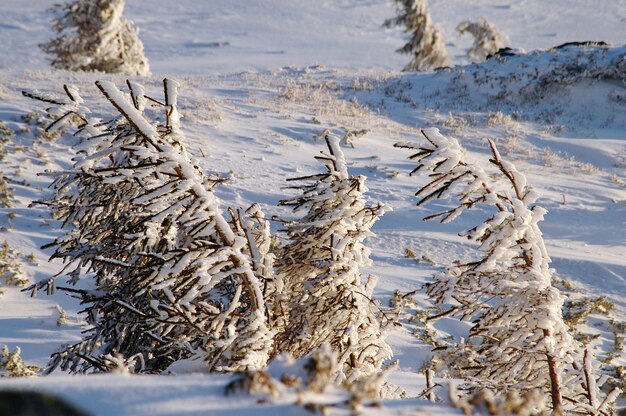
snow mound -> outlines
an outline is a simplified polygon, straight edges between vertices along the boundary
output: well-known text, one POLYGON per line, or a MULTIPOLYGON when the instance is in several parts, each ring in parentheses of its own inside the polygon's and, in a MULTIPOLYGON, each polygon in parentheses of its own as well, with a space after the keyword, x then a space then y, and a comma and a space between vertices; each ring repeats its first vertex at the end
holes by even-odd
POLYGON ((441 111, 458 111, 473 112, 498 111, 510 114, 521 120, 536 121, 548 124, 571 124, 572 120, 586 120, 595 127, 603 127, 607 124, 624 125, 626 110, 626 46, 613 47, 596 43, 572 43, 545 50, 522 53, 504 50, 482 63, 440 69, 434 73, 408 75, 393 79, 382 85, 384 95, 402 102, 410 100, 418 106, 425 106, 441 111))
POLYGON ((571 43, 558 46, 546 51, 536 51, 526 54, 509 54, 505 52, 495 55, 481 65, 473 65, 451 71, 464 85, 481 87, 488 98, 505 101, 517 99, 527 102, 541 99, 548 96, 559 88, 586 80, 624 81, 626 77, 626 46, 619 47, 597 46, 571 43))

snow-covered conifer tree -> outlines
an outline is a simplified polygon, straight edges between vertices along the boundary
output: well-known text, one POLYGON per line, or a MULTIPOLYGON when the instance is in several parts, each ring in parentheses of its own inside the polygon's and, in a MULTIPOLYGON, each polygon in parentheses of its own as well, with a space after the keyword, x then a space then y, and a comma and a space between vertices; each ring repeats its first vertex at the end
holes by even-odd
POLYGON ((23 360, 21 356, 21 351, 20 347, 15 347, 13 352, 11 354, 7 345, 4 345, 0 351, 0 376, 3 376, 5 372, 12 377, 28 377, 35 376, 40 368, 31 365, 27 365, 23 360))
POLYGON ((474 22, 467 20, 460 23, 457 27, 457 31, 462 35, 466 33, 471 34, 474 38, 473 44, 471 48, 467 50, 467 55, 473 62, 480 62, 485 60, 488 56, 493 54, 503 47, 507 46, 509 39, 496 28, 491 22, 487 21, 484 17, 480 17, 478 21, 474 22))
POLYGON ((52 56, 51 63, 54 68, 76 71, 100 71, 108 73, 120 73, 128 75, 146 76, 150 74, 148 62, 144 54, 143 45, 138 36, 138 30, 134 28, 131 22, 123 18, 124 0, 75 0, 65 4, 54 6, 53 11, 60 15, 53 20, 53 29, 59 36, 40 46, 44 51, 52 56))
POLYGON ((442 223, 451 221, 467 210, 481 204, 494 211, 486 221, 465 233, 468 239, 479 243, 480 257, 472 261, 455 263, 437 275, 427 289, 429 296, 445 310, 437 316, 455 317, 472 323, 468 341, 459 345, 452 345, 439 354, 474 388, 487 388, 499 394, 513 389, 522 392, 539 389, 552 409, 597 414, 607 411, 616 393, 611 393, 605 401, 595 399, 600 393, 590 364, 583 372, 583 348, 572 336, 563 320, 562 311, 563 299, 559 291, 551 283, 553 271, 548 267, 550 262, 538 224, 547 212, 535 203, 538 196, 527 183, 525 176, 510 163, 501 159, 494 143, 490 142, 492 157, 490 161, 505 182, 501 184, 491 178, 483 168, 467 161, 467 155, 456 140, 444 137, 436 128, 422 131, 428 142, 420 146, 398 144, 418 151, 410 158, 419 160, 419 166, 411 173, 425 171, 429 176, 429 182, 417 192, 420 205, 437 198, 446 198, 458 192, 458 204, 451 209, 431 215, 425 219, 441 218, 442 223))
MULTIPOLYGON (((186 153, 176 105, 177 88, 175 82, 165 80, 165 124, 153 124, 145 113, 143 88, 129 82, 131 93, 129 98, 110 82, 96 82, 97 86, 121 116, 107 122, 88 118, 76 89, 66 88, 69 100, 45 100, 60 105, 54 112, 60 121, 66 119, 68 114, 79 114, 85 123, 79 131, 83 138, 74 167, 56 175, 52 186, 57 194, 46 202, 69 230, 50 245, 56 249, 53 256, 65 260, 70 283, 75 283, 85 271, 95 275, 94 290, 61 288, 79 297, 86 306, 87 320, 92 326, 83 340, 54 355, 49 370, 59 367, 75 372, 104 371, 123 366, 135 371, 162 371, 178 359, 201 358, 209 371, 237 371, 262 368, 266 363, 270 352, 272 335, 268 329, 261 284, 254 272, 246 237, 235 232, 220 212, 217 199, 211 190, 217 180, 205 175, 186 153)), ((47 282, 48 290, 55 287, 55 278, 47 282)))
POLYGON ((362 242, 371 235, 370 228, 386 209, 382 204, 367 205, 363 196, 366 189, 363 176, 350 177, 338 138, 326 135, 329 153, 316 157, 326 167, 326 172, 290 180, 305 182, 293 188, 301 190, 303 194, 288 200, 281 201, 282 205, 293 207, 294 211, 306 211, 304 217, 288 224, 287 231, 288 241, 279 253, 277 264, 279 278, 284 296, 277 301, 288 319, 277 328, 277 352, 289 352, 297 358, 304 356, 326 343, 338 354, 340 366, 337 376, 338 381, 353 381, 380 371, 383 361, 391 356, 390 347, 385 343, 379 316, 374 312, 371 297, 375 281, 364 282, 359 268, 369 262, 369 250, 362 242))
POLYGON ((405 67, 402 71, 422 71, 429 70, 448 65, 449 61, 445 46, 443 35, 439 29, 432 24, 431 17, 427 10, 427 0, 394 0, 398 4, 399 12, 397 17, 386 20, 384 24, 386 27, 397 26, 403 26, 405 32, 411 35, 410 41, 396 52, 412 55, 412 60, 405 67))

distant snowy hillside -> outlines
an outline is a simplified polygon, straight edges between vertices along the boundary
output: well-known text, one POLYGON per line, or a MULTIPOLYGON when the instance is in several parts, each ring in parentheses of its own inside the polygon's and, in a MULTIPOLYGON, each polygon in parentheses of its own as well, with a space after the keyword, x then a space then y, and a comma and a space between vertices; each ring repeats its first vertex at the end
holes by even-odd
MULTIPOLYGON (((395 9, 392 0, 342 0, 324 1, 302 0, 248 0, 240 1, 220 0, 208 2, 181 0, 174 2, 156 2, 149 0, 128 0, 125 16, 136 22, 154 75, 228 73, 246 70, 262 70, 285 66, 299 67, 320 64, 331 68, 400 70, 410 59, 394 52, 404 44, 401 28, 387 29, 382 27, 383 21, 395 15, 395 9)), ((626 0, 601 0, 597 2, 578 0, 541 1, 443 0, 431 0, 428 5, 435 25, 441 26, 451 56, 455 63, 468 62, 464 51, 472 43, 469 36, 461 37, 455 27, 464 20, 475 20, 482 16, 495 24, 512 41, 510 46, 526 50, 545 49, 565 42, 594 40, 619 44, 625 41, 626 0)), ((0 44, 0 68, 45 68, 45 57, 36 46, 52 38, 47 9, 58 0, 21 0, 17 2, 2 0, 0 4, 0 34, 5 41, 0 44)))

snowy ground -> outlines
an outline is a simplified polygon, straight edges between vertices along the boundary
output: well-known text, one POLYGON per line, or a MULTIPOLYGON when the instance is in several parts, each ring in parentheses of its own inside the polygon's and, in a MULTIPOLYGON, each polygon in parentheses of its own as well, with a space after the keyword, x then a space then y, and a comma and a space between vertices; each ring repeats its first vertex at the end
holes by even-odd
MULTIPOLYGON (((152 95, 158 96, 163 75, 181 81, 180 105, 189 149, 207 171, 231 175, 231 182, 217 191, 224 206, 246 206, 258 201, 269 214, 287 214, 275 206, 278 200, 290 195, 283 187, 285 178, 317 172, 320 168, 313 158, 324 146, 317 137, 327 128, 341 137, 348 131, 368 130, 345 149, 352 173, 366 175, 370 198, 393 207, 373 228, 377 236, 369 240, 374 265, 367 271, 380 277, 376 297, 385 305, 396 289, 406 292, 419 288, 432 274, 455 259, 471 257, 476 249, 455 235, 485 219, 480 211, 448 226, 420 221, 436 207, 416 208, 413 194, 423 179, 407 176, 414 167, 402 150, 392 148, 395 142, 420 139, 419 128, 435 126, 461 141, 476 159, 487 160, 486 138, 494 138, 505 157, 514 162, 543 196, 538 202, 550 211, 541 227, 557 273, 588 295, 605 295, 617 306, 614 314, 622 323, 626 317, 626 91, 623 83, 584 79, 555 87, 548 96, 528 97, 515 90, 525 82, 497 84, 475 81, 485 74, 525 73, 523 67, 499 67, 494 63, 433 74, 399 74, 407 58, 393 52, 404 43, 399 30, 381 28, 381 22, 395 13, 392 3, 383 0, 287 1, 272 0, 199 2, 180 0, 173 5, 145 0, 128 1, 126 14, 138 24, 154 76, 143 81, 152 95), (434 264, 405 257, 405 249, 432 260, 434 264), (494 100, 502 86, 504 95, 494 100)), ((169 377, 92 376, 87 378, 61 376, 34 379, 0 380, 0 388, 39 389, 59 393, 93 414, 258 414, 260 405, 270 413, 306 412, 284 403, 258 405, 251 397, 221 398, 227 376, 186 375, 169 377)), ((512 46, 529 51, 571 41, 598 40, 619 43, 626 39, 626 0, 587 2, 580 0, 539 1, 431 0, 432 19, 443 28, 454 62, 465 63, 464 51, 470 40, 456 37, 453 29, 462 19, 485 16, 511 38, 512 46)), ((23 0, 16 2, 0 1, 0 119, 15 132, 28 127, 20 117, 43 106, 21 96, 22 89, 60 91, 63 83, 75 84, 106 113, 111 112, 92 83, 98 79, 112 80, 122 87, 124 77, 51 71, 36 45, 51 38, 46 8, 55 1, 23 0)), ((0 239, 23 254, 22 267, 32 281, 44 280, 61 267, 46 260, 50 253, 38 248, 56 236, 58 226, 43 207, 27 205, 45 196, 48 178, 36 174, 69 166, 72 140, 34 141, 31 134, 11 136, 10 153, 1 163, 3 175, 10 177, 16 201, 8 208, 0 209, 0 239)), ((25 361, 41 366, 59 345, 80 337, 79 305, 61 293, 33 298, 8 287, 0 300, 0 345, 20 346, 25 361), (68 325, 56 326, 56 305, 61 305, 71 315, 68 325)), ((414 397, 424 387, 423 377, 416 373, 427 356, 427 348, 405 329, 390 333, 390 341, 401 368, 391 379, 414 397)), ((410 401, 384 404, 390 409, 400 405, 406 412, 428 404, 410 401)), ((427 406, 424 412, 445 412, 427 406)), ((623 352, 617 363, 626 364, 623 352)))

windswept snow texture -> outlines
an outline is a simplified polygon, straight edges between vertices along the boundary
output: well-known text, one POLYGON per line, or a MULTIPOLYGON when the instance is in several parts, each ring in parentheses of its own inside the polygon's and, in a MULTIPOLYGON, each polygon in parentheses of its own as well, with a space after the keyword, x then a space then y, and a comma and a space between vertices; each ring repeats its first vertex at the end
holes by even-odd
MULTIPOLYGON (((136 23, 154 78, 133 80, 145 86, 147 96, 163 99, 162 77, 180 81, 178 104, 187 147, 207 174, 220 173, 231 180, 216 190, 221 206, 244 207, 258 201, 267 216, 290 214, 276 202, 297 195, 286 188, 285 178, 315 174, 320 170, 313 157, 324 149, 324 131, 340 136, 350 175, 366 175, 369 201, 380 201, 393 208, 371 228, 375 235, 364 242, 372 249, 372 265, 362 272, 380 278, 373 296, 385 307, 396 289, 405 293, 416 290, 453 261, 477 258, 476 246, 456 234, 484 221, 486 212, 472 209, 448 225, 421 221, 422 217, 453 207, 453 201, 440 201, 417 209, 414 194, 428 179, 407 175, 415 166, 405 151, 393 147, 394 142, 423 140, 419 129, 437 127, 444 135, 456 138, 472 160, 489 170, 487 138, 496 142, 503 159, 512 162, 541 196, 536 203, 549 211, 540 225, 555 273, 589 296, 605 296, 616 305, 613 315, 620 323, 626 320, 626 51, 626 0, 558 0, 552 1, 430 0, 429 7, 434 23, 442 27, 454 65, 465 64, 472 39, 456 36, 456 24, 484 16, 509 37, 511 46, 529 53, 426 73, 400 74, 409 57, 393 52, 407 42, 399 28, 383 29, 382 22, 395 14, 392 0, 280 0, 153 1, 127 0, 125 16, 136 23), (568 41, 605 40, 616 47, 570 47, 546 50, 568 41), (406 248, 414 252, 416 259, 406 257, 406 248)), ((59 0, 0 1, 0 122, 17 134, 7 135, 0 170, 13 190, 14 202, 0 208, 0 240, 22 253, 21 266, 31 281, 44 281, 63 267, 47 260, 52 251, 39 249, 62 233, 44 205, 28 205, 49 195, 50 178, 39 173, 71 168, 76 139, 66 135, 54 140, 36 137, 35 128, 22 117, 29 112, 43 110, 47 105, 21 96, 22 89, 61 93, 63 84, 75 84, 96 115, 112 116, 114 111, 93 83, 97 80, 108 81, 125 91, 124 76, 53 71, 37 46, 53 37, 46 8, 59 0)), ((0 379, 0 388, 40 389, 57 393, 95 415, 238 414, 307 414, 303 408, 292 406, 293 398, 259 405, 253 396, 222 397, 228 376, 194 375, 127 377, 116 375, 73 377, 64 375, 18 380, 0 379)), ((0 345, 20 346, 25 362, 43 366, 59 345, 79 340, 84 323, 78 302, 61 292, 32 298, 15 288, 6 288, 0 299, 0 345), (57 326, 59 304, 69 314, 66 325, 57 326)), ((411 327, 392 330, 387 339, 401 368, 390 377, 413 398, 425 387, 425 377, 417 372, 428 358, 428 347, 411 333, 411 327)), ((374 415, 421 408, 427 414, 449 414, 450 410, 415 400, 385 402, 382 409, 370 409, 374 415)), ((435 326, 456 338, 467 335, 468 325, 443 318, 435 326)), ((606 354, 613 342, 612 334, 596 326, 598 354, 606 354)), ((414 297, 421 307, 430 305, 421 291, 414 297)), ((626 355, 622 351, 613 364, 626 365, 626 355)), ((341 398, 331 391, 324 399, 341 398)))

